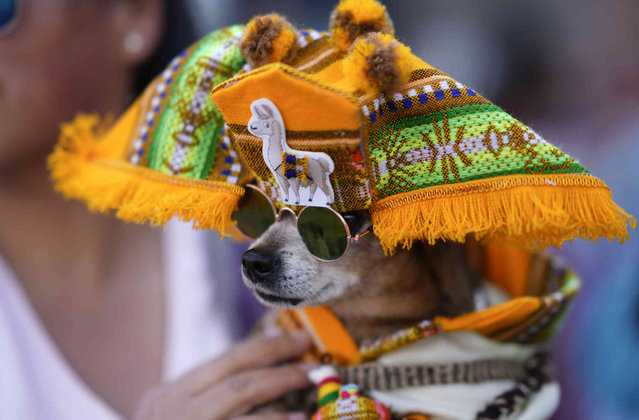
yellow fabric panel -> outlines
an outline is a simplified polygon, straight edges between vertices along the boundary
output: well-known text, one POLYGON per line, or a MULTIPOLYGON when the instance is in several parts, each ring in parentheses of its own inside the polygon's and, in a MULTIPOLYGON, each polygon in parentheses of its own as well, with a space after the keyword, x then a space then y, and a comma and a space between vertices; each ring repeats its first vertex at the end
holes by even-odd
POLYGON ((329 83, 334 85, 344 90, 348 90, 348 84, 345 82, 343 70, 343 61, 339 60, 323 69, 323 70, 315 74, 317 78, 322 80, 325 83, 329 83))
POLYGON ((299 72, 288 66, 276 62, 230 80, 214 89, 212 95, 213 100, 228 124, 247 125, 252 115, 249 105, 257 99, 265 97, 271 100, 276 105, 283 117, 286 130, 305 131, 359 130, 358 106, 355 98, 347 93, 326 85, 314 78, 299 72))
POLYGON ((522 321, 540 308, 541 304, 540 299, 533 297, 521 297, 487 309, 482 311, 472 313, 453 318, 443 317, 437 317, 433 320, 442 326, 443 330, 451 332, 464 330, 467 331, 476 331, 484 335, 491 334, 504 328, 522 321))
POLYGON ((139 97, 125 112, 109 130, 99 139, 97 148, 99 157, 103 159, 126 160, 126 155, 131 147, 133 132, 139 117, 140 103, 139 97))
POLYGON ((506 243, 491 243, 485 246, 486 252, 486 274, 489 280, 503 289, 512 297, 519 297, 524 295, 527 288, 528 278, 533 252, 534 251, 516 247, 506 243))
POLYGON ((321 351, 325 351, 333 357, 337 363, 344 365, 349 364, 359 353, 358 347, 339 319, 327 307, 307 307, 302 309, 296 310, 297 315, 299 316, 307 331, 310 331, 316 341, 319 340, 318 347, 321 351))

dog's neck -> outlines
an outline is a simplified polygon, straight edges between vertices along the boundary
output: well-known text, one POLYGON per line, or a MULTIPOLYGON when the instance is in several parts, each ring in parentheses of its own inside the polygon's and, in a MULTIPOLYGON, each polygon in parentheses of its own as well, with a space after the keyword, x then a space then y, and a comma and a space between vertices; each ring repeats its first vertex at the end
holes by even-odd
POLYGON ((403 251, 392 257, 398 260, 390 265, 386 263, 370 267, 366 275, 366 287, 348 293, 342 298, 327 305, 342 322, 355 341, 359 344, 393 333, 399 329, 414 325, 425 319, 432 319, 435 315, 450 316, 457 316, 474 310, 473 293, 477 278, 470 268, 462 251, 443 244, 442 249, 415 246, 411 251, 403 251))
POLYGON ((433 308, 437 306, 437 302, 433 299, 436 293, 431 283, 403 282, 395 287, 387 287, 377 288, 381 293, 373 296, 356 296, 333 303, 329 307, 342 322, 355 341, 359 344, 390 334, 402 328, 416 324, 422 320, 430 318, 436 314, 433 308))

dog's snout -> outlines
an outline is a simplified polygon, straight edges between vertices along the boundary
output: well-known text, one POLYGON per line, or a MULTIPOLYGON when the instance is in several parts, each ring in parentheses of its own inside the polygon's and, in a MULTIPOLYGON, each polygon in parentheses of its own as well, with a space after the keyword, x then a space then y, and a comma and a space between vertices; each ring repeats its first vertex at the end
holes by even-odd
POLYGON ((242 265, 244 273, 249 279, 255 283, 259 283, 265 281, 269 275, 273 272, 275 265, 274 256, 267 252, 254 249, 252 249, 245 252, 242 257, 242 265))

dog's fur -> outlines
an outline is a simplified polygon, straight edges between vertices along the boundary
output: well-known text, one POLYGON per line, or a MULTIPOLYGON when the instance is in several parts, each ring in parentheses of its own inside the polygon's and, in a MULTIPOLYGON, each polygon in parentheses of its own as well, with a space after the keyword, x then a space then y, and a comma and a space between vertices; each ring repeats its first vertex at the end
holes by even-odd
MULTIPOLYGON (((474 310, 473 293, 478 277, 469 262, 466 252, 460 244, 442 243, 431 246, 415 242, 410 250, 398 250, 393 256, 386 256, 374 234, 367 234, 355 242, 341 259, 331 262, 323 262, 314 258, 307 249, 295 226, 295 218, 292 212, 284 210, 279 221, 273 225, 253 243, 243 259, 243 280, 263 304, 272 307, 296 307, 322 305, 329 307, 343 323, 356 342, 360 344, 437 315, 456 316, 474 310), (251 275, 250 253, 267 259, 267 267, 260 267, 262 276, 251 275)), ((345 216, 353 235, 369 228, 371 224, 368 212, 358 212, 345 216)))

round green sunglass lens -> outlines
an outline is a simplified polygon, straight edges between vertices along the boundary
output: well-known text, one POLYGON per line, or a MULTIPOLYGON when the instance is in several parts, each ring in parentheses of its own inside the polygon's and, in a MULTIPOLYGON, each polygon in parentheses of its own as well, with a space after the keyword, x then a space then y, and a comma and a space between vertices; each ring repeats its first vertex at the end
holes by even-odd
POLYGON ((264 195, 252 188, 246 188, 246 192, 240 200, 238 204, 238 210, 232 214, 231 219, 236 222, 236 226, 240 232, 250 238, 255 239, 264 233, 275 221, 275 215, 272 207, 269 201, 264 195))
POLYGON ((298 219, 298 230, 305 244, 310 252, 316 257, 325 260, 334 260, 342 256, 346 250, 348 245, 348 232, 346 227, 338 215, 329 209, 320 207, 310 207, 303 210, 298 219))

